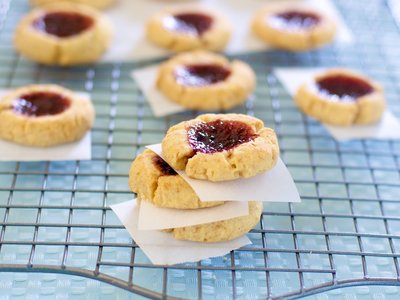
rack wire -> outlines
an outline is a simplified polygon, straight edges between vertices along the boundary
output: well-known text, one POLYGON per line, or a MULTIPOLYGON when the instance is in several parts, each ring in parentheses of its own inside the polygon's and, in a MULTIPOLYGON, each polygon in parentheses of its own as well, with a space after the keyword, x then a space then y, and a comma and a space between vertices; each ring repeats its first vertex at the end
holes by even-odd
POLYGON ((207 259, 200 262, 170 266, 152 265, 110 210, 108 206, 133 198, 127 186, 127 174, 131 161, 147 144, 159 142, 171 124, 193 117, 193 111, 158 119, 154 117, 143 95, 129 76, 130 71, 149 62, 104 64, 94 66, 63 69, 36 65, 18 56, 11 47, 12 32, 19 17, 29 9, 23 0, 0 0, 0 86, 6 89, 26 84, 51 82, 90 93, 96 107, 97 117, 92 134, 93 161, 64 162, 0 162, 0 272, 54 273, 67 274, 99 280, 148 298, 212 298, 221 299, 294 298, 342 287, 360 285, 399 285, 400 209, 400 142, 390 140, 337 142, 316 122, 299 113, 289 96, 272 72, 273 66, 343 66, 358 69, 384 84, 390 109, 400 117, 399 93, 400 61, 400 34, 387 3, 382 0, 359 1, 335 0, 356 40, 353 45, 336 44, 322 50, 301 54, 290 54, 279 51, 236 56, 250 63, 257 72, 258 87, 254 95, 245 105, 233 111, 256 116, 275 129, 279 137, 282 156, 294 177, 302 198, 302 204, 266 204, 259 226, 248 234, 253 244, 222 257, 207 259))

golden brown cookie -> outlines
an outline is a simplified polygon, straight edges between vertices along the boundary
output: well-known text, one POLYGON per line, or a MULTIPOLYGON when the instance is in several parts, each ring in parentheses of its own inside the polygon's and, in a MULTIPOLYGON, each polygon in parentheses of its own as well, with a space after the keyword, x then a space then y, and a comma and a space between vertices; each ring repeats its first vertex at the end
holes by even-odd
POLYGON ((249 65, 241 61, 237 60, 230 62, 223 56, 209 52, 201 51, 195 51, 175 56, 160 66, 156 84, 158 89, 168 98, 172 101, 178 103, 187 108, 201 110, 227 110, 244 102, 255 88, 256 81, 256 77, 253 71, 249 65))
POLYGON ((11 91, 0 99, 0 138, 21 144, 42 147, 53 146, 73 142, 82 138, 91 127, 93 123, 95 114, 90 100, 76 94, 71 91, 56 85, 31 85, 11 91))
POLYGON ((263 208, 262 202, 257 202, 253 201, 249 203, 249 215, 221 221, 173 229, 166 231, 172 233, 174 237, 179 240, 185 240, 199 242, 221 242, 235 239, 247 233, 258 224, 263 208))
POLYGON ((336 33, 336 25, 335 21, 326 15, 312 8, 300 5, 274 5, 270 4, 264 9, 257 13, 252 24, 252 29, 256 36, 271 45, 275 47, 290 51, 304 51, 319 48, 333 41, 336 33))
POLYGON ((105 52, 110 44, 112 33, 111 25, 106 17, 96 10, 90 7, 66 2, 57 3, 34 9, 21 20, 18 25, 14 35, 14 44, 17 51, 28 58, 40 63, 52 65, 76 65, 96 62, 105 52))
POLYGON ((294 98, 297 105, 304 113, 319 120, 324 123, 343 126, 350 126, 356 124, 369 124, 379 121, 384 111, 386 106, 382 87, 377 83, 358 73, 345 69, 331 69, 324 72, 317 74, 312 80, 301 85, 294 98))
POLYGON ((223 201, 215 202, 201 202, 197 195, 185 180, 180 176, 160 157, 151 150, 146 149, 142 154, 138 155, 132 164, 129 174, 129 185, 132 191, 136 193, 141 200, 148 201, 158 207, 180 209, 196 209, 217 206, 223 204, 223 201))
MULTIPOLYGON (((82 4, 91 6, 100 9, 102 9, 110 6, 116 2, 116 0, 63 0, 65 1, 78 4, 82 4)), ((42 6, 54 3, 60 2, 60 0, 29 0, 30 4, 36 6, 42 6)))
POLYGON ((165 160, 176 170, 185 170, 186 174, 191 178, 215 181, 224 181, 255 176, 274 167, 279 157, 279 148, 277 138, 273 129, 265 128, 262 121, 256 118, 240 114, 205 114, 191 120, 180 123, 170 128, 162 142, 162 149, 165 160))
POLYGON ((228 21, 222 16, 213 11, 206 10, 198 7, 191 8, 167 9, 152 16, 147 23, 146 30, 147 37, 151 42, 160 47, 179 52, 197 49, 204 49, 214 51, 223 50, 230 39, 231 33, 231 27, 228 21))

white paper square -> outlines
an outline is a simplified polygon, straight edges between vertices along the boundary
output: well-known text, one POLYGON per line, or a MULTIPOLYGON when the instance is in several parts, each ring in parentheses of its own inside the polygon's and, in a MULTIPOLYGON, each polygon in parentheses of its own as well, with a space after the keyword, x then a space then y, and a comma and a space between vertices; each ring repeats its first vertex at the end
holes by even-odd
MULTIPOLYGON (((387 110, 382 117, 381 121, 375 124, 367 125, 355 125, 350 127, 336 126, 321 123, 330 133, 336 140, 341 141, 356 139, 364 139, 368 138, 375 139, 400 139, 400 122, 391 112, 387 110)), ((277 77, 291 96, 294 96, 297 90, 302 83, 312 80, 313 76, 324 70, 320 68, 277 68, 273 70, 277 77)))
MULTIPOLYGON (((213 182, 202 180, 198 180, 190 178, 183 171, 177 171, 180 176, 190 185, 199 197, 201 201, 218 201, 222 200, 229 201, 252 201, 275 202, 301 202, 297 188, 290 173, 280 158, 275 167, 269 171, 251 178, 220 182, 213 182)), ((162 153, 161 144, 146 146, 158 155, 162 157, 162 153)))
POLYGON ((203 259, 225 255, 231 251, 247 245, 252 243, 245 235, 232 241, 213 243, 203 243, 175 240, 171 234, 159 231, 145 231, 139 230, 137 225, 139 210, 135 200, 130 201, 111 206, 111 208, 134 240, 140 247, 142 251, 146 254, 153 264, 172 265, 187 262, 195 262, 203 259))
POLYGON ((0 161, 56 161, 79 160, 91 160, 91 135, 89 131, 81 140, 73 143, 52 147, 44 148, 25 146, 1 140, 0 141, 0 161))
MULTIPOLYGON (((90 130, 82 139, 76 142, 52 147, 36 147, 21 145, 0 139, 0 161, 56 161, 79 160, 90 160, 92 152, 91 149, 91 135, 90 130)), ((76 93, 90 101, 90 97, 88 93, 78 92, 76 93)), ((7 93, 7 90, 0 90, 0 97, 7 93)))
POLYGON ((324 71, 324 68, 316 68, 286 67, 281 68, 274 68, 273 72, 292 97, 296 94, 297 90, 302 83, 312 81, 314 76, 318 73, 324 71))
POLYGON ((368 125, 358 125, 352 126, 350 131, 347 127, 328 125, 323 124, 326 128, 335 139, 342 141, 354 139, 366 139, 370 138, 375 139, 400 139, 400 123, 398 119, 394 116, 392 112, 386 110, 380 122, 376 124, 368 125))
POLYGON ((153 65, 148 67, 147 67, 133 71, 131 75, 137 83, 139 87, 148 101, 151 107, 153 112, 156 117, 160 117, 180 112, 187 110, 187 109, 180 105, 171 101, 163 94, 156 88, 156 84, 157 76, 159 65, 153 65))
POLYGON ((189 210, 185 210, 162 208, 157 207, 146 201, 141 201, 138 220, 138 230, 157 230, 190 226, 231 219, 236 217, 247 216, 249 213, 248 202, 226 202, 225 204, 214 207, 189 210))
MULTIPOLYGON (((226 16, 233 26, 233 32, 231 40, 227 47, 226 52, 233 54, 246 52, 267 50, 272 48, 254 36, 250 29, 250 25, 255 13, 268 4, 275 3, 280 3, 284 1, 267 1, 251 0, 247 1, 239 0, 214 0, 192 1, 170 1, 119 0, 116 5, 105 12, 112 22, 114 29, 114 37, 109 50, 102 59, 104 61, 122 61, 151 59, 166 56, 172 54, 169 51, 156 47, 148 41, 145 36, 145 28, 148 18, 157 12, 166 8, 199 5, 217 11, 226 16)), ((303 2, 326 13, 338 21, 338 30, 337 41, 343 43, 347 43, 352 41, 352 36, 348 28, 337 10, 330 0, 293 0, 292 2, 296 3, 303 2)))

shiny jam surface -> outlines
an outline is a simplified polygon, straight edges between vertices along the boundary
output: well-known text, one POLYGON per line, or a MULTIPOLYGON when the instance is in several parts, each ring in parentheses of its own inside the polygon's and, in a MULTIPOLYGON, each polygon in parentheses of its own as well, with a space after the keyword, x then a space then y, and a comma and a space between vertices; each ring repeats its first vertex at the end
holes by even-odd
POLYGON ((154 164, 161 173, 166 176, 172 176, 177 175, 177 174, 174 169, 169 166, 167 162, 165 162, 162 158, 157 155, 153 157, 153 162, 154 164))
POLYGON ((190 34, 201 35, 205 32, 210 29, 213 23, 213 18, 208 15, 200 13, 181 13, 165 18, 164 23, 165 28, 172 31, 176 31, 190 34))
POLYGON ((321 20, 319 16, 315 14, 309 12, 295 11, 286 11, 288 12, 279 13, 270 17, 269 21, 274 27, 290 29, 307 29, 316 26, 321 20))
POLYGON ((343 75, 335 75, 331 76, 325 77, 316 82, 316 86, 319 91, 323 94, 333 97, 338 98, 343 101, 354 101, 358 98, 370 93, 373 92, 373 87, 369 83, 364 80, 349 76, 343 75))
POLYGON ((33 23, 34 28, 43 32, 59 37, 64 38, 76 35, 88 29, 92 26, 94 22, 92 18, 88 16, 79 13, 73 12, 50 12, 35 20, 33 23))
POLYGON ((231 73, 230 69, 220 65, 214 64, 196 64, 192 65, 189 65, 177 68, 175 72, 175 76, 177 83, 182 85, 199 87, 204 86, 215 84, 219 82, 224 81, 231 73))
POLYGON ((59 114, 66 110, 70 105, 70 100, 62 95, 57 93, 47 92, 35 92, 29 94, 21 95, 19 98, 14 100, 12 105, 13 111, 21 115, 32 117, 37 117, 55 115, 59 114))
POLYGON ((198 123, 188 128, 187 134, 189 143, 194 152, 209 153, 221 152, 225 150, 229 150, 244 143, 252 141, 258 136, 249 125, 239 121, 216 120, 211 122, 204 122, 198 123))

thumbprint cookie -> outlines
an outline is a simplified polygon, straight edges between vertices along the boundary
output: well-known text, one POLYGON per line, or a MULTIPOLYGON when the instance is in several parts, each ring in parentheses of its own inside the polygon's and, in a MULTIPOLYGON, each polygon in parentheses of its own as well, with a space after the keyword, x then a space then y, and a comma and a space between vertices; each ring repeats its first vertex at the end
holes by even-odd
POLYGON ((214 51, 223 50, 229 41, 231 34, 231 27, 228 21, 221 15, 215 12, 196 7, 191 9, 187 8, 171 9, 167 9, 152 16, 147 23, 147 38, 154 44, 162 48, 168 49, 175 52, 179 52, 197 49, 202 49, 214 51))
POLYGON ((205 242, 207 243, 227 241, 235 239, 247 233, 257 225, 260 219, 261 213, 262 215, 263 206, 262 202, 251 201, 249 204, 249 215, 234 218, 226 220, 203 224, 166 230, 165 231, 171 233, 175 239, 192 241, 197 242, 205 242))
POLYGON ((191 52, 177 55, 160 66, 156 83, 158 89, 170 100, 190 109, 203 110, 226 110, 243 103, 254 90, 256 83, 256 76, 250 66, 244 62, 237 60, 230 62, 224 56, 208 52, 198 50, 191 52))
MULTIPOLYGON (((65 0, 72 3, 88 5, 96 8, 101 9, 111 6, 115 1, 116 0, 65 0)), ((30 4, 34 6, 40 6, 47 5, 52 3, 61 2, 58 0, 29 0, 30 4)))
POLYGON ((165 160, 176 170, 184 170, 190 178, 214 181, 224 181, 252 177, 269 170, 274 167, 279 157, 279 146, 274 130, 265 127, 262 121, 256 118, 239 114, 205 114, 191 120, 182 122, 170 128, 162 142, 162 149, 165 160))
POLYGON ((31 146, 46 147, 58 145, 73 142, 81 139, 92 126, 94 121, 95 113, 91 101, 71 91, 56 85, 31 85, 11 91, 0 98, 0 138, 17 143, 31 146))
POLYGON ((93 8, 87 6, 64 2, 60 3, 56 3, 34 9, 23 18, 18 25, 14 35, 14 43, 16 50, 26 57, 32 60, 43 64, 52 65, 59 65, 63 66, 84 64, 96 62, 105 52, 110 44, 112 33, 111 25, 106 17, 93 8))
POLYGON ((225 202, 201 202, 193 190, 185 180, 175 172, 175 170, 159 156, 147 148, 143 153, 138 155, 131 165, 129 176, 129 185, 132 191, 136 193, 142 201, 148 201, 158 207, 180 209, 195 209, 215 206, 223 204, 225 202))
POLYGON ((252 29, 255 35, 267 43, 277 48, 297 52, 306 51, 319 48, 330 43, 334 40, 336 32, 336 24, 334 20, 328 16, 318 11, 308 7, 302 6, 270 5, 255 16, 252 25, 252 29))
POLYGON ((302 84, 299 88, 294 98, 297 105, 304 113, 319 120, 324 123, 342 126, 360 125, 374 123, 380 120, 385 110, 385 101, 383 89, 379 84, 360 74, 346 69, 331 69, 318 74, 311 80, 302 84))

